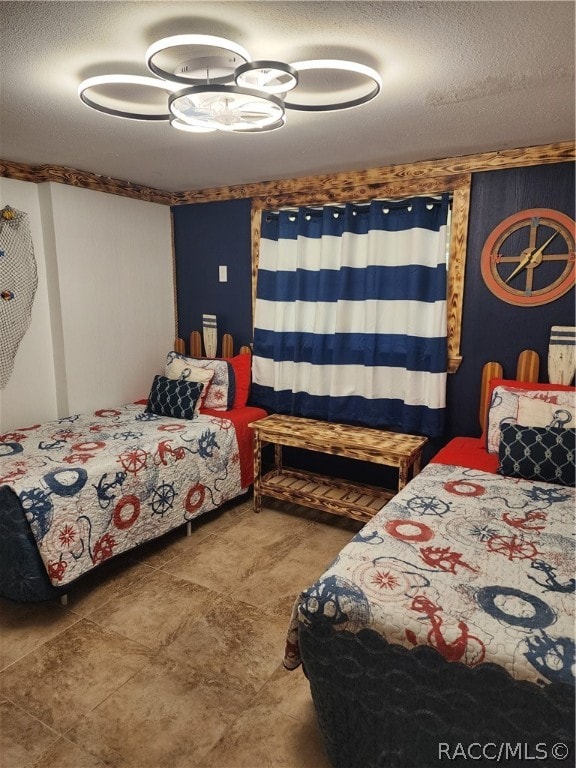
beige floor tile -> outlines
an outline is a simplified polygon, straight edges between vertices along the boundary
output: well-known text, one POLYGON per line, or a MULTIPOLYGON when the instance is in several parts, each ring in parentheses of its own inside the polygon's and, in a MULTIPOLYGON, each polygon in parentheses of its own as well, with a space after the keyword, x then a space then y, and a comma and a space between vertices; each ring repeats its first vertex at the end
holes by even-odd
POLYGON ((255 705, 245 712, 199 764, 199 768, 330 768, 317 726, 314 722, 303 723, 276 710, 263 705, 255 705))
POLYGON ((254 703, 280 712, 296 719, 303 723, 315 722, 315 713, 311 696, 309 683, 301 667, 290 671, 280 665, 264 685, 257 695, 254 703))
POLYGON ((162 657, 178 661, 192 671, 201 673, 215 680, 226 680, 233 690, 242 689, 256 693, 282 660, 287 628, 287 619, 265 613, 254 607, 220 596, 210 610, 184 632, 180 632, 173 641, 162 649, 162 657))
POLYGON ((11 727, 2 737, 15 768, 328 768, 306 679, 301 670, 287 672, 281 665, 289 620, 295 596, 318 577, 362 524, 306 508, 267 499, 261 515, 254 515, 251 496, 195 521, 189 538, 183 528, 108 563, 70 588, 68 608, 55 601, 30 606, 0 601, 1 660, 0 685, 11 727))
POLYGON ((7 700, 2 700, 0 704, 0 765, 4 768, 31 768, 39 756, 52 744, 58 739, 58 734, 41 722, 7 700))
POLYGON ((41 603, 16 603, 0 598, 0 670, 24 656, 77 621, 78 617, 66 610, 56 601, 41 603))
POLYGON ((205 539, 202 546, 183 554, 166 564, 162 570, 175 576, 202 585, 223 595, 234 594, 239 586, 253 574, 259 574, 259 579, 264 579, 271 566, 300 542, 299 537, 289 537, 260 530, 260 536, 267 535, 268 541, 255 541, 247 535, 246 530, 237 531, 239 524, 223 534, 210 536, 205 539))
POLYGON ((90 619, 100 625, 142 644, 148 648, 157 650, 172 640, 177 634, 187 631, 214 600, 216 596, 204 587, 178 578, 158 570, 148 569, 148 576, 109 600, 102 607, 90 614, 90 619))
POLYGON ((183 673, 177 666, 171 667, 160 663, 148 665, 95 709, 67 733, 67 737, 83 749, 114 768, 191 768, 206 754, 228 729, 241 710, 244 702, 237 698, 233 702, 225 679, 209 681, 199 675, 196 679, 183 673))
POLYGON ((202 515, 191 521, 191 532, 188 536, 185 525, 167 533, 161 537, 145 544, 128 553, 133 560, 155 568, 160 568, 180 555, 196 548, 206 536, 223 531, 235 525, 241 516, 252 510, 252 500, 244 496, 239 500, 234 500, 222 507, 202 515))
POLYGON ((279 556, 267 564, 265 569, 260 569, 245 575, 235 588, 235 596, 239 599, 253 605, 284 616, 289 620, 294 602, 300 592, 316 580, 332 562, 342 548, 354 536, 354 531, 321 523, 309 523, 305 537, 296 541, 279 556))
POLYGON ((145 579, 151 572, 150 568, 130 560, 126 554, 105 563, 87 574, 75 584, 71 585, 70 589, 67 595, 67 609, 78 616, 86 616, 99 608, 109 600, 133 585, 145 579))
MULTIPOLYGON (((168 532, 159 538, 141 545, 128 553, 130 557, 134 562, 141 563, 153 568, 158 568, 178 556, 182 551, 186 551, 188 547, 186 531, 185 525, 168 532)), ((201 541, 204 536, 199 536, 197 540, 201 541)))
POLYGON ((150 653, 144 647, 94 624, 83 619, 0 673, 0 688, 4 696, 61 734, 70 727, 132 676, 149 661, 150 653))
POLYGON ((305 537, 313 521, 305 508, 289 505, 284 508, 278 507, 264 503, 261 512, 242 515, 235 526, 222 533, 225 538, 236 539, 240 538, 252 541, 256 545, 267 545, 278 542, 285 538, 305 537))
POLYGON ((34 765, 33 768, 107 768, 106 765, 93 755, 88 753, 69 741, 65 738, 60 738, 54 745, 44 752, 34 765))

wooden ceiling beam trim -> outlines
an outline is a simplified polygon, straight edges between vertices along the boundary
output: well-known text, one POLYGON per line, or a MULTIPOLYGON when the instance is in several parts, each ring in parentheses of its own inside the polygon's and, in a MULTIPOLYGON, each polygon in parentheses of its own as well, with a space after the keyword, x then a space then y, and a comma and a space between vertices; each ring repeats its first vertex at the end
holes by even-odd
POLYGON ((121 196, 163 204, 171 205, 173 200, 173 193, 143 186, 126 181, 89 172, 59 166, 45 165, 31 165, 9 161, 0 160, 0 176, 8 178, 36 183, 52 182, 65 184, 121 196))
POLYGON ((261 209, 268 209, 306 205, 312 206, 316 205, 337 204, 352 202, 362 202, 378 199, 397 199, 417 195, 435 195, 465 187, 469 185, 470 173, 451 176, 441 176, 430 178, 399 180, 382 183, 363 184, 357 187, 350 186, 345 189, 314 191, 305 191, 275 196, 270 195, 264 198, 252 198, 253 207, 261 209))
MULTIPOLYGON (((576 160, 575 141, 568 141, 539 146, 495 151, 472 155, 373 168, 364 170, 312 176, 184 192, 169 192, 94 173, 53 165, 32 165, 0 159, 0 176, 34 183, 49 182, 61 183, 152 202, 173 205, 251 198, 265 205, 296 204, 296 200, 305 199, 311 203, 349 200, 371 197, 375 188, 382 189, 388 184, 394 185, 419 181, 421 190, 427 185, 434 189, 433 179, 451 177, 476 172, 516 167, 572 161, 576 160)), ((389 193, 377 192, 382 195, 389 193)))
POLYGON ((316 195, 325 202, 334 199, 353 198, 357 189, 366 186, 412 180, 426 181, 434 177, 441 177, 514 167, 565 162, 576 158, 575 141, 569 141, 533 147, 511 149, 437 160, 373 168, 365 170, 320 175, 177 193, 173 196, 175 204, 219 201, 242 198, 289 199, 291 195, 316 195))

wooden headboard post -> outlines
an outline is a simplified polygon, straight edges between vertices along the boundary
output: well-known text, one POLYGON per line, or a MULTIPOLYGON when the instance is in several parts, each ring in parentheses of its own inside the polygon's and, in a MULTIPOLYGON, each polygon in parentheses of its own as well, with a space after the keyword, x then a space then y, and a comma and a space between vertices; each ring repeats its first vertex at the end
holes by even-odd
MULTIPOLYGON (((482 374, 479 413, 479 419, 482 430, 485 424, 490 404, 489 400, 490 396, 490 380, 496 378, 503 378, 503 369, 501 364, 496 362, 488 362, 483 366, 482 374)), ((523 382, 537 382, 539 375, 539 358, 538 353, 532 350, 524 350, 520 353, 517 364, 516 380, 523 382)))
MULTIPOLYGON (((202 337, 200 331, 192 331, 189 338, 189 353, 190 357, 200 358, 204 356, 202 350, 202 337)), ((232 334, 224 333, 222 339, 222 346, 221 357, 226 358, 234 357, 234 346, 232 334)), ((186 355, 186 347, 184 339, 178 338, 174 340, 174 349, 178 354, 186 355)), ((248 346, 241 346, 239 352, 241 354, 251 353, 251 348, 248 346)))

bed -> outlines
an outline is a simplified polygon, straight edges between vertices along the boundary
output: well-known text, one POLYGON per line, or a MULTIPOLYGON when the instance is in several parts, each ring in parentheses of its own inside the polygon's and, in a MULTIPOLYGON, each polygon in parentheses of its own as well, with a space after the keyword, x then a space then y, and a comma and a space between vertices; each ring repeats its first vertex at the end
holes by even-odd
POLYGON ((164 372, 154 377, 148 397, 137 402, 68 417, 11 431, 0 436, 0 595, 22 603, 64 597, 77 580, 106 561, 183 525, 190 534, 192 520, 247 492, 253 480, 253 436, 248 424, 266 415, 264 410, 247 405, 250 383, 250 349, 233 356, 231 336, 224 336, 222 358, 205 358, 200 355, 200 334, 193 332, 187 356, 182 339, 176 341, 175 350, 168 354, 164 372))
POLYGON ((482 438, 458 438, 450 443, 352 539, 318 580, 302 592, 295 604, 288 631, 283 665, 293 671, 301 665, 307 677, 329 759, 335 768, 429 768, 440 764, 463 765, 549 766, 574 763, 574 510, 574 388, 535 383, 538 376, 519 369, 515 380, 502 379, 502 368, 490 362, 484 369, 480 414, 484 428, 482 438), (544 410, 556 414, 556 426, 540 425, 544 410))

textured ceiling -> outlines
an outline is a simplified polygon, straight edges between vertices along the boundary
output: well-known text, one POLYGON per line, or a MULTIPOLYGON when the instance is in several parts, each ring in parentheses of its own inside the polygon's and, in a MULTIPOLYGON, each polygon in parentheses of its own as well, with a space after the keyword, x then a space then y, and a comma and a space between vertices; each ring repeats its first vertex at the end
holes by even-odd
POLYGON ((574 59, 575 5, 572 1, 534 2, 338 2, 195 2, 0 2, 0 159, 26 163, 59 165, 110 176, 163 190, 180 191, 334 172, 571 140, 575 137, 574 59), (161 37, 187 33, 203 33, 231 38, 247 48, 254 59, 279 59, 287 62, 315 58, 352 59, 376 68, 383 78, 383 90, 371 104, 345 111, 317 113, 289 112, 286 127, 268 134, 184 134, 163 123, 138 122, 110 117, 86 108, 77 97, 78 82, 89 76, 114 72, 149 75, 143 59, 147 46, 161 37))

